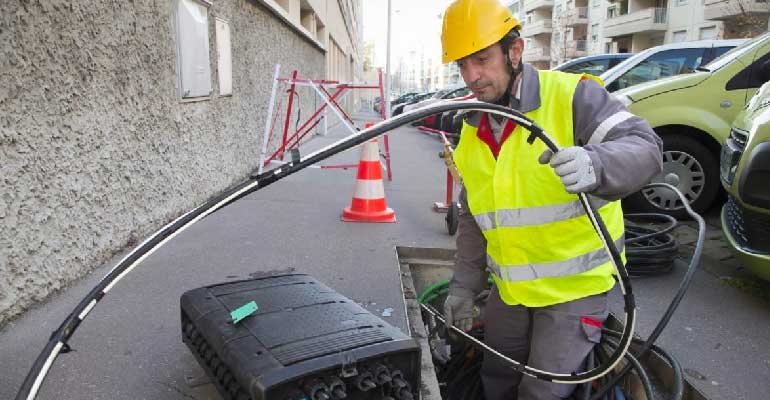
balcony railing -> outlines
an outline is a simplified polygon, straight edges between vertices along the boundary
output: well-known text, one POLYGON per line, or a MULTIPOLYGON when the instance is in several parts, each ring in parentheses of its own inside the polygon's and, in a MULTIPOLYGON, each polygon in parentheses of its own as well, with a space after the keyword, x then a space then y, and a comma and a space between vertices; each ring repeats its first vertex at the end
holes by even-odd
POLYGON ((587 55, 587 40, 583 39, 578 40, 574 40, 567 44, 566 53, 566 58, 573 58, 582 57, 587 55))
POLYGON ((604 27, 604 36, 609 37, 614 37, 638 33, 664 31, 668 29, 667 18, 667 8, 648 8, 638 11, 613 17, 606 20, 604 27))
POLYGON ((653 23, 660 24, 667 23, 667 8, 653 8, 654 12, 653 23))

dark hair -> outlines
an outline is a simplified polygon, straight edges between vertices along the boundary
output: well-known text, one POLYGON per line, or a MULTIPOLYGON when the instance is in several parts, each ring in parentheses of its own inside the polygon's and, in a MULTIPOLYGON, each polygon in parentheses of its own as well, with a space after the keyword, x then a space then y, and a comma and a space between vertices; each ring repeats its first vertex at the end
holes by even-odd
POLYGON ((514 28, 505 34, 499 41, 500 46, 502 51, 505 58, 508 69, 511 74, 515 74, 518 68, 518 65, 515 69, 512 64, 508 55, 509 50, 514 41, 520 37, 518 30, 514 28))
POLYGON ((519 31, 514 28, 508 32, 501 38, 499 42, 502 50, 506 56, 510 47, 514 41, 520 37, 519 31))

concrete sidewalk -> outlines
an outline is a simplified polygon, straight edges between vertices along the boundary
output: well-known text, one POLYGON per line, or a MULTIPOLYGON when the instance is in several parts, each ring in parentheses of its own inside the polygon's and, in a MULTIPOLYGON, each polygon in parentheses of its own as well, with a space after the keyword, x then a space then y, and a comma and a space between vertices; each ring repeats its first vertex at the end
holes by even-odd
MULTIPOLYGON (((397 224, 341 223, 339 217, 342 208, 350 204, 356 170, 306 169, 245 198, 199 222, 152 255, 116 286, 89 316, 69 343, 76 351, 59 357, 41 390, 39 399, 218 399, 211 385, 200 379, 203 373, 181 340, 179 321, 179 298, 184 291, 212 283, 248 278, 250 274, 268 271, 307 272, 380 316, 390 307, 392 315, 383 319, 406 331, 406 322, 395 246, 454 248, 454 239, 447 234, 443 215, 431 211, 432 202, 445 199, 445 169, 437 154, 442 148, 439 140, 405 126, 390 134, 394 181, 384 183, 388 205, 396 211, 397 224)), ((770 388, 770 314, 766 302, 729 286, 722 278, 737 269, 724 249, 712 216, 707 253, 691 289, 658 343, 681 361, 689 381, 709 399, 765 399, 770 388)), ((112 266, 115 259, 76 284, 4 327, 0 334, 0 399, 13 398, 26 372, 52 332, 75 305, 112 266)), ((685 268, 680 264, 672 275, 632 280, 637 299, 640 334, 648 335, 674 295, 685 268)), ((326 136, 318 136, 302 147, 305 154, 348 135, 340 124, 326 136)), ((324 164, 357 164, 360 151, 352 150, 329 159, 324 164)), ((359 126, 378 117, 371 113, 355 114, 359 126)), ((686 245, 692 237, 693 229, 685 226, 680 234, 686 245)), ((613 307, 620 312, 620 300, 613 307)))

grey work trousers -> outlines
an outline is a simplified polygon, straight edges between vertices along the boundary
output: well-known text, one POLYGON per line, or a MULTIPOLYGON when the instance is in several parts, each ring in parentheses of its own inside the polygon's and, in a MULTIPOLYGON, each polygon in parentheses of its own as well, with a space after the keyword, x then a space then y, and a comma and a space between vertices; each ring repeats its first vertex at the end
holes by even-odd
MULTIPOLYGON (((531 367, 546 371, 560 373, 570 373, 581 370, 586 357, 601 337, 601 325, 608 316, 608 302, 606 293, 595 295, 565 303, 539 308, 530 308, 523 306, 510 306, 501 301, 496 285, 491 291, 485 310, 485 343, 507 356, 531 367)), ((574 391, 575 385, 560 384, 536 379, 514 371, 508 363, 489 352, 485 352, 481 372, 486 400, 553 400, 566 398, 574 391)))

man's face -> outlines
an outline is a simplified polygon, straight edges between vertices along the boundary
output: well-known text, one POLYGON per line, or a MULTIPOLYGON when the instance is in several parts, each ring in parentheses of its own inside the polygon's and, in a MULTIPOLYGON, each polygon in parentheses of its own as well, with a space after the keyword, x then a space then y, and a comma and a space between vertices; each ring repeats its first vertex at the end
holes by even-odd
POLYGON ((499 43, 494 44, 486 48, 461 59, 457 63, 464 81, 469 88, 476 96, 478 100, 486 102, 496 102, 505 94, 510 76, 506 62, 506 56, 510 57, 516 66, 520 58, 523 45, 518 39, 514 42, 507 55, 503 53, 499 43))

